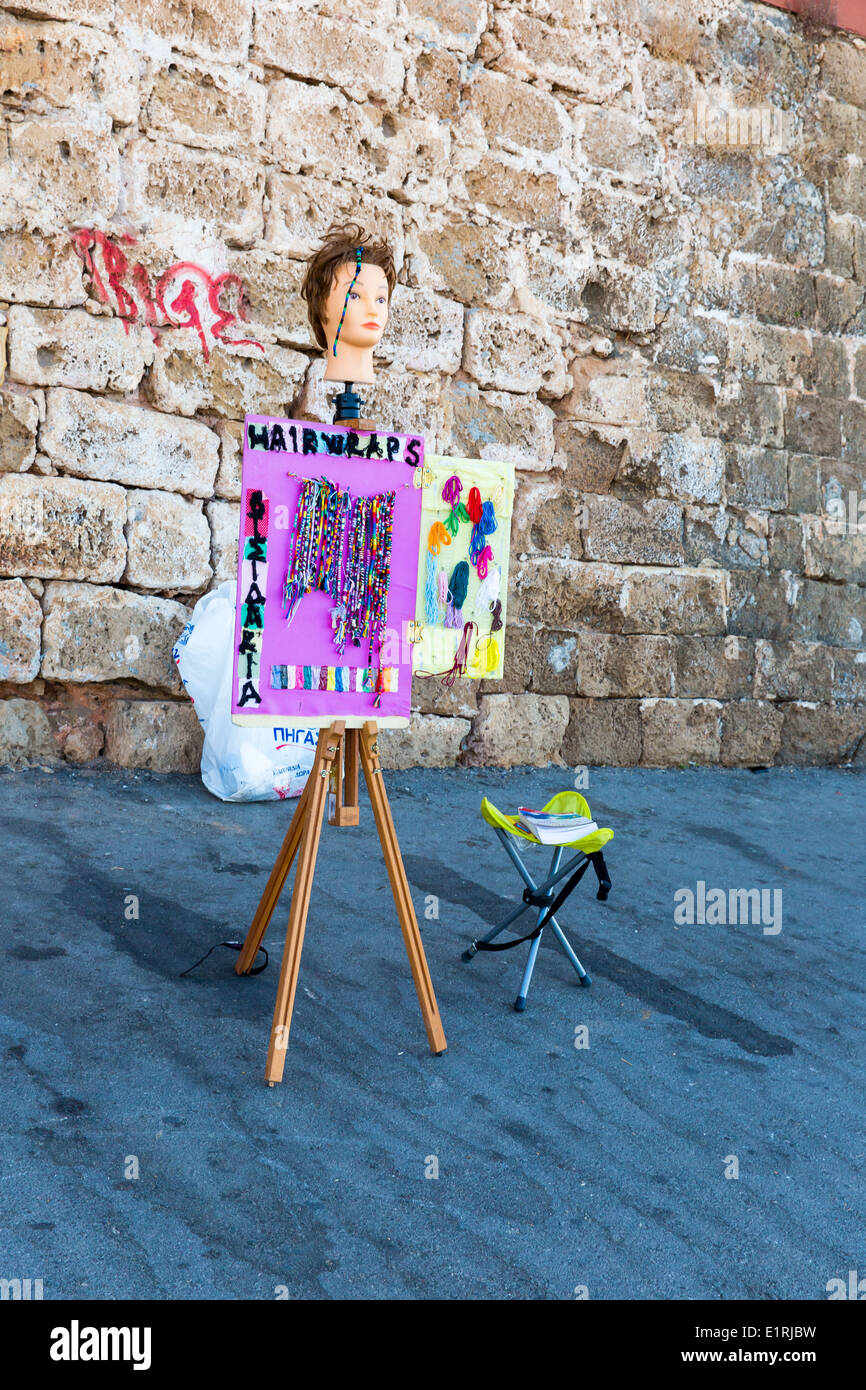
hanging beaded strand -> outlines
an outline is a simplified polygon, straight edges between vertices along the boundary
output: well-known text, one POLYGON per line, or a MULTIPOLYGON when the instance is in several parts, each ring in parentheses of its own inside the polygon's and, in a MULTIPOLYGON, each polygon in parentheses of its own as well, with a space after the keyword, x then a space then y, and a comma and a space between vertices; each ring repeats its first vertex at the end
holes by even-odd
POLYGON ((356 258, 356 267, 354 275, 347 290, 339 323, 336 332, 333 345, 333 356, 336 357, 337 353, 337 343, 345 316, 350 296, 361 269, 362 253, 362 248, 358 247, 355 252, 356 258))

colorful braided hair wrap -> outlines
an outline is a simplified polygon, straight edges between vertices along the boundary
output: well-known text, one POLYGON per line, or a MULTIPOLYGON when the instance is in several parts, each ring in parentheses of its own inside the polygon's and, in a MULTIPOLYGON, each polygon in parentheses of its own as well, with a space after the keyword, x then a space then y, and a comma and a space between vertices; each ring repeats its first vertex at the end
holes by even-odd
POLYGON ((333 347, 333 354, 336 358, 337 352, 337 341, 339 337, 348 304, 349 297, 360 272, 362 260, 362 248, 358 247, 355 252, 356 258, 356 266, 355 273, 346 292, 343 309, 337 330, 335 335, 333 347))

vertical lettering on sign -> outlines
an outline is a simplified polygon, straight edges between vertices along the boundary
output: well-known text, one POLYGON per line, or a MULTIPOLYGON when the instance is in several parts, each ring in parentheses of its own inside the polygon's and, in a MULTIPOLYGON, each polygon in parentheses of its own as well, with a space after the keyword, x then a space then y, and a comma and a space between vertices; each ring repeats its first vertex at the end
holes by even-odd
POLYGON ((238 648, 238 662, 237 669, 238 691, 237 705, 242 708, 249 704, 256 706, 262 702, 259 688, 266 591, 269 503, 260 488, 248 488, 244 498, 244 542, 242 560, 242 575, 241 638, 238 648))

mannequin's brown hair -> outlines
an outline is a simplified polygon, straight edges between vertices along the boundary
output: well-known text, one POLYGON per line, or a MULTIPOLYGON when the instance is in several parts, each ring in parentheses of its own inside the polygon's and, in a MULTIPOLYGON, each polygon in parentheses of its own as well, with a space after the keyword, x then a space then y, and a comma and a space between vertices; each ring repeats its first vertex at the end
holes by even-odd
POLYGON ((357 248, 362 247, 362 263, 375 265, 383 270, 389 287, 389 302, 396 283, 396 271, 390 247, 383 241, 374 241, 357 223, 331 224, 321 246, 309 260, 300 293, 307 304, 308 318, 318 345, 327 351, 328 345, 323 326, 325 303, 332 289, 337 270, 345 261, 355 265, 357 248))

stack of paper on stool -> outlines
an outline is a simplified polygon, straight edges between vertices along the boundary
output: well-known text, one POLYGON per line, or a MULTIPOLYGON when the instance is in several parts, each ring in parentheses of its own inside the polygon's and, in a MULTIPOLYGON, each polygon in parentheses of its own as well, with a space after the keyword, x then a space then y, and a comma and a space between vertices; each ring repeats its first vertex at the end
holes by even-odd
POLYGON ((597 830, 597 823, 588 817, 572 814, 558 814, 534 810, 524 807, 518 807, 516 824, 542 843, 555 845, 560 844, 572 844, 597 830))

